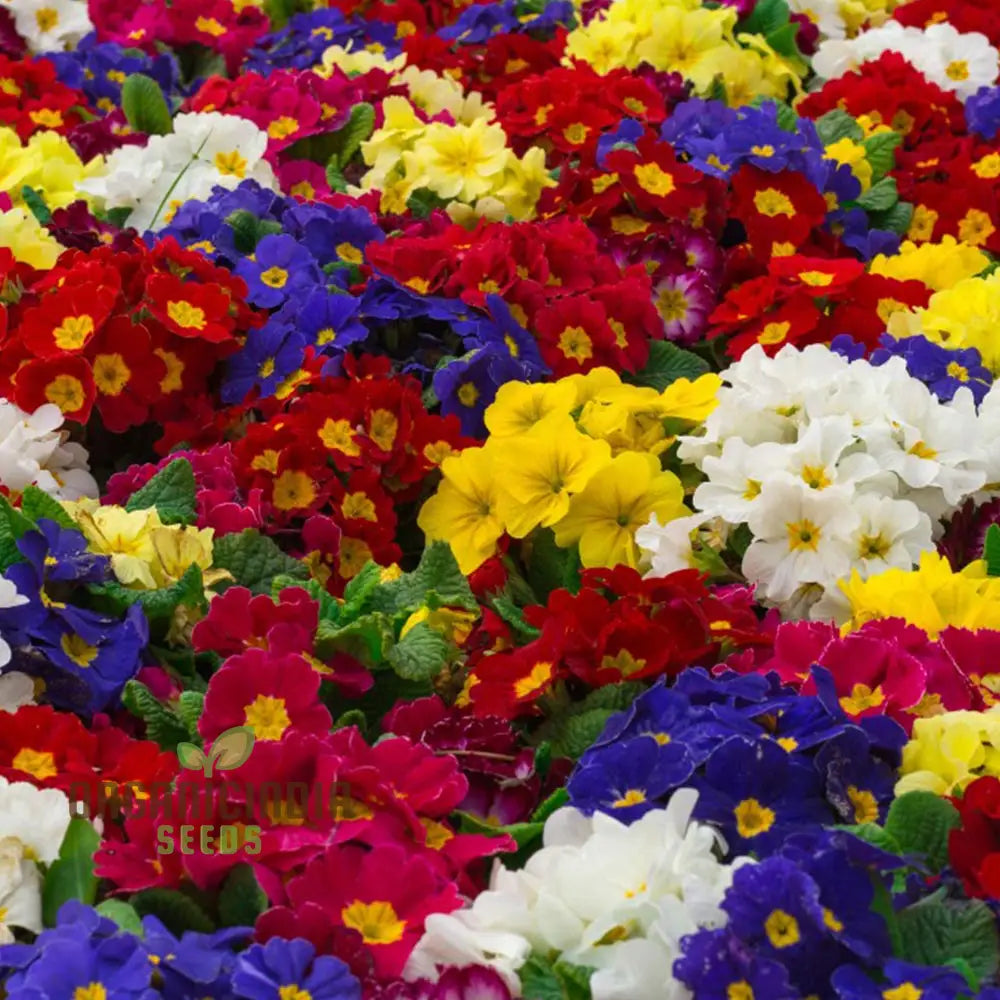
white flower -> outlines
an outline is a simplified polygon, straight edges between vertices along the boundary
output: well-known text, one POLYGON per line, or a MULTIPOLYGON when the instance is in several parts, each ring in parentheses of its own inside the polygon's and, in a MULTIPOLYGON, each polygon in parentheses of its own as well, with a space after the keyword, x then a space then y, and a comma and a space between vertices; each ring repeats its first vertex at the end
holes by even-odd
POLYGON ((0 837, 14 837, 26 847, 25 854, 34 860, 44 863, 50 863, 56 859, 71 817, 69 798, 61 790, 49 788, 40 789, 27 782, 11 782, 0 776, 0 837))
POLYGON ((247 179, 255 180, 264 187, 277 190, 277 183, 270 164, 264 157, 269 137, 254 123, 241 117, 213 112, 180 114, 173 120, 173 133, 150 137, 145 147, 128 146, 118 149, 107 158, 101 172, 78 182, 78 189, 102 201, 106 209, 127 208, 132 210, 127 223, 141 231, 156 230, 168 225, 177 209, 187 201, 208 198, 216 187, 232 189, 247 179))
POLYGON ((841 13, 841 0, 789 0, 790 11, 806 15, 817 27, 822 38, 827 39, 843 39, 847 31, 847 25, 841 13))
POLYGON ((82 38, 93 30, 93 25, 89 17, 87 0, 8 0, 7 7, 13 13, 16 30, 25 40, 32 53, 60 52, 77 44, 82 38))
POLYGON ((963 100, 975 93, 980 87, 992 85, 997 80, 1000 56, 987 37, 977 32, 961 33, 949 24, 935 24, 923 30, 915 27, 904 27, 896 21, 888 21, 883 25, 862 33, 853 40, 827 40, 820 45, 812 60, 813 71, 822 79, 836 78, 889 51, 899 52, 918 70, 943 89, 952 90, 963 100))
POLYGON ((713 851, 719 840, 713 829, 689 821, 698 795, 690 788, 676 791, 665 809, 654 809, 629 826, 601 812, 589 818, 571 807, 555 812, 546 823, 543 845, 518 872, 495 866, 490 889, 476 897, 468 909, 427 918, 425 933, 410 958, 404 973, 408 978, 437 977, 437 968, 454 964, 489 964, 505 978, 515 995, 521 995, 517 971, 531 952, 558 952, 569 962, 595 968, 590 987, 595 1000, 679 1000, 690 993, 672 978, 672 965, 679 953, 679 940, 701 927, 723 926, 726 914, 719 907, 735 866, 719 864, 713 851))
POLYGON ((654 513, 649 522, 636 532, 636 542, 648 559, 648 576, 662 577, 677 571, 689 569, 695 566, 692 538, 699 529, 714 518, 707 514, 697 514, 686 517, 677 518, 664 525, 660 524, 654 513))
POLYGON ((847 544, 858 523, 858 516, 852 505, 853 491, 845 487, 831 487, 822 491, 811 489, 803 483, 775 480, 764 484, 759 503, 747 520, 755 538, 744 555, 742 570, 750 582, 761 585, 764 595, 770 601, 779 602, 791 597, 800 586, 811 583, 824 584, 834 581, 850 572, 851 558, 847 544))
POLYGON ((41 903, 41 893, 42 881, 36 863, 25 856, 24 844, 15 837, 0 838, 0 944, 10 943, 15 939, 10 928, 19 928, 38 933, 42 930, 41 903))
POLYGON ((76 499, 84 495, 96 497, 98 492, 97 484, 89 474, 87 453, 81 445, 63 443, 67 433, 59 430, 64 420, 59 408, 47 403, 30 415, 9 401, 0 400, 0 484, 15 492, 20 492, 32 484, 60 499, 76 499))
MULTIPOLYGON (((0 711, 13 712, 25 705, 34 704, 35 688, 34 680, 29 676, 17 671, 11 671, 0 674, 0 711)), ((9 661, 10 657, 9 647, 4 641, 0 639, 0 666, 9 661), (6 661, 2 659, 6 650, 6 661)))

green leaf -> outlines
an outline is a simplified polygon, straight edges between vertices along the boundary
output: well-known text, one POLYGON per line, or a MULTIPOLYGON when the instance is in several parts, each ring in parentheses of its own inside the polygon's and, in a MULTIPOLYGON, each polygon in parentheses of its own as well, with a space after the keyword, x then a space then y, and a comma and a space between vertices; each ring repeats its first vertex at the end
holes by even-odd
POLYGON ((371 607, 377 611, 393 612, 414 611, 424 606, 433 607, 447 606, 475 610, 478 606, 467 580, 460 570, 449 545, 444 541, 435 541, 425 548, 417 569, 383 585, 371 593, 371 607))
POLYGON ((258 243, 264 236, 276 234, 281 232, 281 225, 273 220, 267 219, 261 219, 248 210, 240 209, 227 216, 225 221, 232 231, 234 244, 240 253, 248 255, 254 252, 258 243))
POLYGON ((214 542, 213 553, 213 564, 215 568, 228 570, 234 578, 232 583, 218 585, 217 589, 222 590, 227 586, 238 585, 246 587, 256 594, 269 594, 274 576, 283 575, 299 580, 308 578, 308 570, 304 563, 284 553, 273 540, 252 528, 247 528, 243 532, 226 535, 214 542))
POLYGON ((738 25, 741 32, 761 34, 766 36, 789 21, 789 8, 785 0, 758 0, 749 15, 738 25))
POLYGON ((992 976, 1000 964, 1000 940, 994 915, 988 905, 980 901, 958 902, 941 899, 936 894, 901 911, 898 916, 902 947, 901 957, 906 961, 927 965, 941 965, 957 960, 964 962, 980 979, 992 976))
POLYGON ((502 594, 498 594, 491 599, 491 604, 493 609, 505 623, 509 625, 524 641, 530 641, 539 637, 540 630, 526 623, 523 614, 523 610, 507 597, 502 594))
POLYGON ((140 918, 134 907, 124 900, 113 898, 109 898, 96 905, 95 910, 103 916, 111 920, 125 932, 139 936, 143 936, 143 930, 140 918))
POLYGON ((552 530, 548 528, 536 530, 531 536, 530 554, 527 559, 527 581, 540 603, 546 602, 550 593, 558 589, 566 589, 575 594, 579 587, 579 557, 576 547, 569 549, 560 548, 556 543, 552 530))
POLYGON ((202 933, 211 933, 217 928, 206 912, 190 897, 178 891, 160 888, 154 888, 140 891, 129 900, 140 917, 151 915, 155 916, 176 936, 180 937, 184 931, 190 930, 202 933))
POLYGON ((113 580, 103 584, 91 586, 90 590, 104 607, 114 613, 119 613, 134 604, 139 603, 151 624, 166 626, 181 603, 193 608, 203 606, 205 602, 203 582, 200 566, 192 564, 185 572, 181 579, 168 587, 151 590, 135 590, 124 586, 113 580))
POLYGON ((121 97, 121 105, 129 125, 134 131, 151 135, 166 135, 173 132, 173 124, 169 108, 159 84, 150 77, 143 74, 134 73, 127 78, 122 86, 121 97))
POLYGON ((226 927, 243 926, 253 926, 257 918, 268 906, 267 896, 259 884, 250 864, 241 863, 232 869, 225 881, 220 894, 218 908, 221 925, 226 927))
POLYGON ((333 154, 326 166, 326 179, 328 184, 332 191, 340 193, 346 193, 348 188, 347 181, 342 172, 337 161, 337 154, 333 154))
POLYGON ((578 759, 600 734, 611 716, 629 706, 643 689, 641 684, 629 682, 603 686, 594 690, 581 701, 554 715, 543 723, 532 735, 530 741, 537 744, 542 741, 550 742, 554 756, 578 759))
POLYGON ((373 562, 368 562, 356 576, 351 579, 345 587, 342 604, 336 607, 336 622, 345 623, 354 620, 359 616, 369 603, 369 599, 381 583, 382 569, 379 565, 373 562))
POLYGON ((894 232, 904 236, 909 229, 912 220, 914 208, 912 204, 908 202, 899 201, 888 210, 881 212, 869 212, 869 221, 873 229, 877 229, 894 232))
POLYGON ((874 823, 864 823, 857 825, 847 825, 834 827, 848 833, 867 843, 891 854, 901 855, 903 851, 893 837, 882 827, 874 823))
POLYGON ((535 810, 531 818, 533 822, 538 822, 543 823, 556 811, 568 803, 569 799, 569 795, 568 790, 564 787, 560 787, 550 794, 535 810))
POLYGON ((0 495, 0 571, 5 570, 15 563, 26 561, 17 546, 17 540, 34 527, 30 520, 12 506, 6 498, 0 495))
POLYGON ((58 859, 52 863, 45 877, 42 893, 42 913, 45 926, 54 927, 59 908, 68 900, 79 900, 87 904, 93 904, 97 894, 98 880, 94 872, 94 856, 100 845, 100 836, 89 821, 76 815, 70 821, 59 851, 58 859))
POLYGON ((879 180, 892 170, 895 164, 895 151, 902 140, 902 136, 894 131, 876 133, 864 141, 864 145, 868 162, 872 167, 875 180, 879 180))
POLYGON ((1000 576, 1000 524, 991 524, 986 533, 983 550, 983 557, 987 566, 987 572, 989 576, 1000 576))
POLYGON ((43 196, 28 185, 22 187, 21 192, 21 199, 40 225, 47 225, 51 222, 52 214, 44 200, 43 196))
POLYGON ((908 792, 895 799, 890 807, 885 824, 886 833, 897 843, 904 854, 917 854, 927 859, 928 864, 938 872, 948 862, 948 840, 950 831, 961 825, 959 812, 950 802, 928 791, 917 790, 908 792))
POLYGON ((336 133, 339 148, 336 154, 339 166, 343 168, 348 164, 360 147, 363 141, 367 140, 374 130, 375 114, 373 106, 365 101, 352 106, 349 119, 336 133))
POLYGON ((679 378, 695 379, 709 370, 709 365, 705 360, 690 352, 680 348, 671 342, 657 340, 650 343, 649 357, 645 366, 639 373, 625 376, 625 380, 635 385, 651 387, 661 392, 679 378))
POLYGON ((204 693, 191 690, 185 690, 179 696, 176 707, 176 713, 188 730, 189 740, 197 746, 201 746, 201 738, 198 732, 197 728, 203 709, 204 693))
POLYGON ((522 989, 522 996, 529 1000, 590 1000, 591 995, 589 980, 593 970, 583 967, 575 966, 561 960, 554 962, 534 953, 518 971, 522 989))
POLYGON ((898 192, 895 177, 884 177, 865 192, 857 200, 857 204, 866 210, 885 211, 889 209, 898 202, 898 192))
POLYGON ((321 620, 317 630, 315 643, 316 655, 325 660, 337 652, 347 653, 374 670, 384 665, 387 653, 395 638, 395 633, 389 618, 380 612, 363 616, 343 626, 321 620))
POLYGON ((514 839, 519 849, 523 848, 533 843, 541 838, 544 824, 540 822, 522 822, 501 826, 493 825, 470 813, 459 811, 458 816, 459 831, 466 833, 472 833, 493 836, 508 835, 514 839))
POLYGON ((142 487, 133 494, 126 503, 126 510, 131 512, 155 508, 162 522, 166 525, 194 523, 196 516, 196 484, 192 467, 188 460, 182 458, 170 462, 142 487))
POLYGON ((417 219, 426 219, 435 209, 443 207, 447 203, 428 188, 418 188, 412 192, 407 201, 407 208, 417 219))
POLYGON ((122 696, 122 703, 129 712, 146 723, 147 736, 166 750, 175 750, 178 744, 188 740, 189 734, 187 726, 177 714, 157 700, 148 687, 133 679, 126 683, 122 696))
POLYGON ((825 146, 831 145, 844 138, 848 138, 857 142, 861 141, 864 136, 863 130, 853 116, 839 109, 828 112, 816 120, 815 124, 821 140, 825 146))
POLYGON ((28 485, 22 494, 21 507, 22 513, 32 521, 36 523, 43 518, 52 521, 65 528, 78 530, 78 526, 58 501, 34 485, 28 485))
POLYGON ((447 664, 455 648, 450 642, 424 622, 418 622, 388 652, 387 659, 395 673, 406 680, 417 681, 431 681, 447 664))

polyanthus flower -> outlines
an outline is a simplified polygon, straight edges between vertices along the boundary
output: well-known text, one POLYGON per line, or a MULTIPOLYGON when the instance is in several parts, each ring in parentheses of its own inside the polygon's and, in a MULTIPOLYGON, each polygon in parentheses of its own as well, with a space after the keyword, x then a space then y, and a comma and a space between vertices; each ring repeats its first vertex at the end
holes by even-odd
POLYGON ((652 455, 635 452, 626 452, 615 457, 592 477, 582 491, 571 499, 568 514, 554 528, 557 544, 563 547, 578 543, 582 563, 585 567, 625 565, 637 567, 639 555, 634 535, 654 514, 661 523, 689 513, 683 503, 684 495, 681 483, 671 471, 661 471, 659 460, 652 455))
POLYGON ((1000 746, 1000 712, 995 708, 985 712, 954 711, 915 720, 910 741, 904 748, 896 794, 917 789, 948 795, 959 792, 981 775, 1000 775, 997 763, 997 750, 1000 746))
POLYGON ((331 955, 316 956, 315 949, 307 940, 297 939, 287 941, 272 937, 265 945, 255 944, 238 957, 232 976, 232 988, 235 995, 250 1000, 287 1000, 294 998, 308 997, 314 1000, 361 1000, 361 986, 343 961, 331 955))

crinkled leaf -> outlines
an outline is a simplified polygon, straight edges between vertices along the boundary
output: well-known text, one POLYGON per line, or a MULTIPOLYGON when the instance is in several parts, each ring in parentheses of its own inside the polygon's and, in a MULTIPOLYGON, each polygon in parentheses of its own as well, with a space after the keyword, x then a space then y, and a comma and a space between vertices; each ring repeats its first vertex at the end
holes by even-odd
POLYGON ((201 691, 186 690, 181 693, 177 701, 176 710, 179 717, 188 730, 190 742, 199 745, 201 741, 197 728, 203 709, 204 695, 201 691))
POLYGON ((895 177, 884 177, 865 192, 857 200, 857 204, 866 210, 879 211, 886 211, 898 202, 898 191, 895 177))
POLYGON ((370 601, 373 610, 389 612, 414 611, 423 606, 448 606, 475 610, 478 606, 467 580, 460 570, 448 542, 434 541, 424 550, 419 565, 414 571, 382 585, 371 593, 370 601))
POLYGON ((109 898, 96 905, 95 910, 102 916, 111 920, 120 928, 126 932, 140 937, 144 935, 140 918, 133 906, 121 899, 109 898))
POLYGON ((369 599, 381 583, 382 569, 378 564, 370 561, 346 585, 343 595, 343 603, 336 608, 336 621, 341 624, 345 624, 358 618, 369 602, 369 599))
POLYGON ((42 892, 42 912, 44 925, 54 927, 59 908, 68 901, 77 900, 92 905, 97 895, 98 880, 94 872, 94 856, 100 845, 101 838, 90 821, 76 815, 70 821, 62 842, 57 860, 53 862, 46 874, 42 892))
POLYGON ((904 236, 908 231, 912 221, 914 206, 908 202, 899 201, 887 210, 882 212, 868 212, 871 228, 896 233, 904 236))
POLYGON ((232 574, 233 580, 216 586, 219 591, 233 585, 245 586, 255 594, 269 594, 274 576, 283 575, 299 580, 308 578, 308 570, 306 565, 283 552, 274 541, 251 527, 239 533, 227 534, 213 543, 213 567, 227 570, 232 574))
POLYGON ((643 369, 634 375, 625 375, 624 379, 632 384, 654 388, 661 392, 678 379, 685 378, 693 380, 706 373, 709 369, 708 363, 696 354, 685 350, 668 341, 652 341, 649 346, 649 357, 643 369))
POLYGON ((192 524, 196 518, 196 483, 192 467, 188 460, 181 458, 170 462, 142 487, 133 494, 126 503, 126 510, 133 511, 155 508, 164 525, 192 524))
POLYGON ((529 1000, 590 1000, 591 996, 589 981, 593 970, 583 967, 575 966, 561 960, 553 962, 542 956, 533 954, 518 971, 522 989, 522 995, 529 1000))
POLYGON ((829 146, 844 138, 848 138, 854 141, 861 141, 864 136, 863 130, 854 117, 841 110, 837 109, 822 115, 815 123, 817 131, 824 145, 829 146))
POLYGON ((892 170, 895 164, 895 151, 902 141, 902 136, 895 131, 879 132, 864 141, 866 157, 873 170, 874 179, 879 180, 892 170))
POLYGON ((864 824, 836 826, 836 829, 842 830, 873 846, 888 853, 900 855, 904 852, 889 832, 877 824, 873 823, 862 823, 864 824))
POLYGON ((29 186, 24 186, 21 190, 21 199, 40 225, 47 225, 51 222, 52 214, 45 201, 42 195, 29 186))
POLYGON ((54 522, 63 528, 79 530, 77 525, 67 512, 57 500, 36 486, 30 484, 23 492, 21 502, 21 510, 23 514, 35 523, 42 519, 47 519, 54 522))
POLYGON ((165 750, 175 750, 179 743, 189 741, 189 733, 183 721, 177 714, 157 700, 148 687, 133 679, 126 683, 122 696, 122 703, 129 712, 145 722, 147 737, 156 742, 165 750))
POLYGON ((267 896, 259 884, 250 864, 242 863, 232 869, 224 883, 220 894, 218 908, 221 925, 229 927, 252 927, 258 917, 267 908, 268 902, 267 896))
POLYGON ((897 797, 890 806, 885 825, 886 831, 898 845, 902 854, 916 854, 922 856, 935 871, 939 871, 948 861, 948 846, 949 832, 961 824, 959 812, 950 802, 928 791, 914 790, 897 797))
POLYGON ((322 659, 327 659, 338 651, 354 657, 371 669, 384 668, 386 654, 394 639, 394 632, 390 619, 384 614, 375 613, 366 615, 342 627, 330 622, 320 621, 316 636, 316 652, 322 659))
POLYGON ((365 101, 352 106, 349 119, 336 133, 339 143, 339 148, 337 152, 337 159, 341 169, 347 165, 360 147, 362 142, 369 138, 374 129, 375 113, 373 106, 365 101))
POLYGON ((239 726, 227 730, 217 736, 210 746, 209 757, 213 763, 216 770, 231 770, 239 767, 248 759, 253 748, 255 737, 254 730, 248 726, 239 726))
POLYGON ((541 634, 540 630, 528 624, 524 619, 523 610, 507 597, 502 594, 498 594, 491 599, 493 609, 505 623, 509 625, 520 637, 527 641, 535 640, 541 634))
POLYGON ((17 546, 17 541, 28 531, 33 529, 32 522, 19 511, 12 507, 8 500, 0 494, 0 571, 5 570, 15 563, 25 561, 17 546))
POLYGON ((611 709, 596 708, 569 715, 560 715, 546 721, 534 734, 534 740, 543 739, 551 743, 553 755, 576 760, 588 749, 602 732, 607 721, 615 712, 611 709))
POLYGON ((1000 940, 994 915, 988 905, 982 901, 960 902, 945 900, 933 895, 903 910, 898 915, 902 947, 901 957, 906 961, 927 965, 942 965, 953 960, 962 960, 980 979, 992 976, 1000 965, 1000 940))
POLYGON ((184 931, 190 930, 202 933, 212 933, 216 928, 212 920, 201 906, 187 895, 175 890, 160 888, 152 888, 140 892, 133 896, 130 901, 140 917, 152 915, 158 918, 174 936, 180 937, 184 931))
POLYGON ((455 648, 450 642, 424 622, 418 622, 388 652, 387 659, 395 673, 402 678, 413 681, 429 681, 435 677, 448 662, 455 648))
POLYGON ((173 132, 173 124, 169 108, 159 84, 146 74, 133 73, 123 83, 121 93, 121 105, 129 125, 134 131, 151 135, 166 135, 173 132))
POLYGON ((179 581, 167 587, 150 590, 137 590, 126 587, 114 580, 98 585, 93 585, 90 589, 105 609, 116 614, 136 603, 140 605, 152 625, 169 623, 177 607, 183 604, 193 608, 203 606, 205 601, 201 568, 196 564, 191 564, 179 581))
POLYGON ((550 593, 557 589, 566 589, 575 594, 579 588, 579 578, 580 562, 576 547, 568 549, 561 548, 556 544, 553 532, 548 528, 535 530, 531 538, 531 545, 527 568, 527 581, 540 603, 545 603, 550 593))

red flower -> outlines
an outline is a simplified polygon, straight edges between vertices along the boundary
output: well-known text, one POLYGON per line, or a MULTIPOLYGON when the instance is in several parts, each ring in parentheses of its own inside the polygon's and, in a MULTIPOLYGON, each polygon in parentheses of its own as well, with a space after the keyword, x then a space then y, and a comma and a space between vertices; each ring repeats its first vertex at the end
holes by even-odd
POLYGON ((304 873, 288 884, 288 895, 295 909, 311 904, 322 907, 331 922, 357 931, 372 953, 377 974, 383 977, 399 975, 408 957, 422 934, 426 917, 433 913, 449 913, 461 905, 455 884, 441 877, 426 859, 394 845, 378 846, 370 850, 354 845, 330 847, 325 854, 308 865, 304 873))
POLYGON ((225 290, 215 285, 205 285, 195 282, 186 282, 171 274, 155 274, 148 279, 147 286, 150 312, 169 330, 180 337, 201 339, 214 343, 220 343, 231 339, 233 335, 232 321, 229 314, 230 297, 225 290))
POLYGON ((78 355, 65 355, 58 357, 31 361, 19 368, 15 375, 15 402, 24 410, 32 412, 48 402, 57 405, 67 419, 85 424, 89 418, 96 395, 96 388, 90 366, 84 358, 78 355))
POLYGON ((280 740, 288 731, 299 731, 322 733, 328 731, 332 721, 329 713, 318 697, 320 676, 302 656, 291 654, 276 657, 260 649, 253 648, 229 658, 210 680, 198 731, 207 742, 229 728, 246 725, 253 728, 257 741, 280 740))
POLYGON ((619 352, 616 335, 609 323, 605 309, 601 304, 585 297, 575 297, 557 300, 539 310, 534 322, 543 359, 551 368, 556 379, 571 374, 585 372, 602 364, 616 369, 619 352))
POLYGON ((39 305, 27 309, 22 316, 19 333, 24 343, 37 357, 49 358, 82 352, 106 321, 117 299, 118 288, 105 286, 73 283, 43 297, 39 305))
POLYGON ((732 179, 733 200, 731 208, 732 214, 744 224, 750 242, 757 256, 771 256, 776 245, 797 248, 804 244, 812 230, 822 224, 827 214, 827 205, 823 196, 803 174, 787 170, 776 173, 770 173, 745 164, 732 179))
POLYGON ((965 788, 963 797, 951 800, 958 810, 961 818, 961 826, 949 833, 948 847, 950 865, 962 879, 965 890, 970 896, 1000 900, 1000 780, 990 775, 975 779, 965 788))

